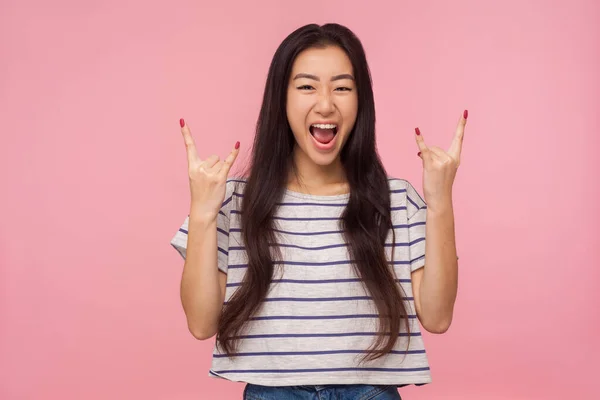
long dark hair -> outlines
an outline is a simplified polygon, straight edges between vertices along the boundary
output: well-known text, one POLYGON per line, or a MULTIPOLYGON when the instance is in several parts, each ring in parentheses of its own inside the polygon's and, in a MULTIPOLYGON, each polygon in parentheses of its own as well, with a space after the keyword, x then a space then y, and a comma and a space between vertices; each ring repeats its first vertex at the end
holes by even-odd
POLYGON ((315 25, 311 24, 300 28, 289 35, 276 50, 268 72, 262 105, 257 123, 251 161, 248 168, 241 209, 241 230, 248 258, 248 268, 243 282, 224 307, 219 320, 217 343, 231 358, 236 354, 239 337, 248 321, 260 307, 267 294, 274 270, 272 257, 281 257, 281 253, 268 244, 276 242, 272 217, 285 192, 289 172, 293 170, 292 158, 295 140, 287 119, 286 108, 287 87, 294 61, 301 52, 309 48, 323 48, 329 46, 337 46, 346 52, 352 64, 358 96, 358 112, 355 124, 340 155, 350 189, 350 196, 340 222, 354 266, 375 303, 379 313, 379 328, 377 338, 362 361, 378 359, 394 348, 403 321, 407 333, 411 331, 400 288, 396 283, 394 272, 386 258, 384 243, 391 229, 395 244, 395 235, 392 226, 388 177, 376 150, 375 131, 375 111, 371 77, 364 50, 360 41, 349 29, 338 24, 315 25))

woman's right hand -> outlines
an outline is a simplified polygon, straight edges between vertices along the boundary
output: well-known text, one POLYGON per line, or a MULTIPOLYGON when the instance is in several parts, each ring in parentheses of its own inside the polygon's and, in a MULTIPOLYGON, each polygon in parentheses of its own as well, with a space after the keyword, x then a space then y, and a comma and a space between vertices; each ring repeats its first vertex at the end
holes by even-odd
POLYGON ((200 218, 216 219, 218 213, 221 208, 225 198, 226 188, 226 183, 229 172, 239 153, 239 142, 236 143, 235 147, 225 160, 220 160, 217 155, 211 155, 206 160, 201 160, 197 152, 196 147, 188 126, 182 118, 180 121, 181 130, 187 150, 189 183, 190 183, 191 201, 191 209, 190 214, 200 218))

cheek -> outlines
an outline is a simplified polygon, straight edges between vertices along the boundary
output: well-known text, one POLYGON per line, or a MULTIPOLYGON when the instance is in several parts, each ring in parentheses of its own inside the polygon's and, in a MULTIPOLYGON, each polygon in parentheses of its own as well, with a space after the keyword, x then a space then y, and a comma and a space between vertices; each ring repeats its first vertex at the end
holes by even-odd
POLYGON ((294 133, 297 133, 305 130, 306 126, 306 119, 311 106, 307 102, 307 98, 303 98, 304 96, 290 95, 288 94, 286 110, 287 114, 288 121, 294 133))
POLYGON ((356 97, 349 97, 345 103, 344 101, 344 105, 342 109, 342 113, 343 119, 345 124, 348 124, 348 130, 351 130, 352 126, 356 120, 358 108, 358 101, 356 97))

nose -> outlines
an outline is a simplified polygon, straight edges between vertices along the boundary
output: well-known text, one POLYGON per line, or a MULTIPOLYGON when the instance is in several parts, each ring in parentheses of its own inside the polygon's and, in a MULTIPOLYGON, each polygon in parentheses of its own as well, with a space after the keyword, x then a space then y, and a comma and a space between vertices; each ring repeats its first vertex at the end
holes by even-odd
POLYGON ((319 94, 315 108, 315 112, 325 116, 330 114, 334 112, 335 108, 331 94, 327 92, 328 93, 323 93, 319 94))

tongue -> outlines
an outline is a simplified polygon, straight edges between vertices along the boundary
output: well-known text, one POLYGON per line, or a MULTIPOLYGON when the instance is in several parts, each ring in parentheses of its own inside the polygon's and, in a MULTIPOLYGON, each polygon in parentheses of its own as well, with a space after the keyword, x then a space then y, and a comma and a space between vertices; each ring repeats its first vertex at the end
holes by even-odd
POLYGON ((331 141, 334 137, 334 133, 332 129, 322 129, 314 127, 312 131, 313 135, 318 142, 325 144, 331 141))

